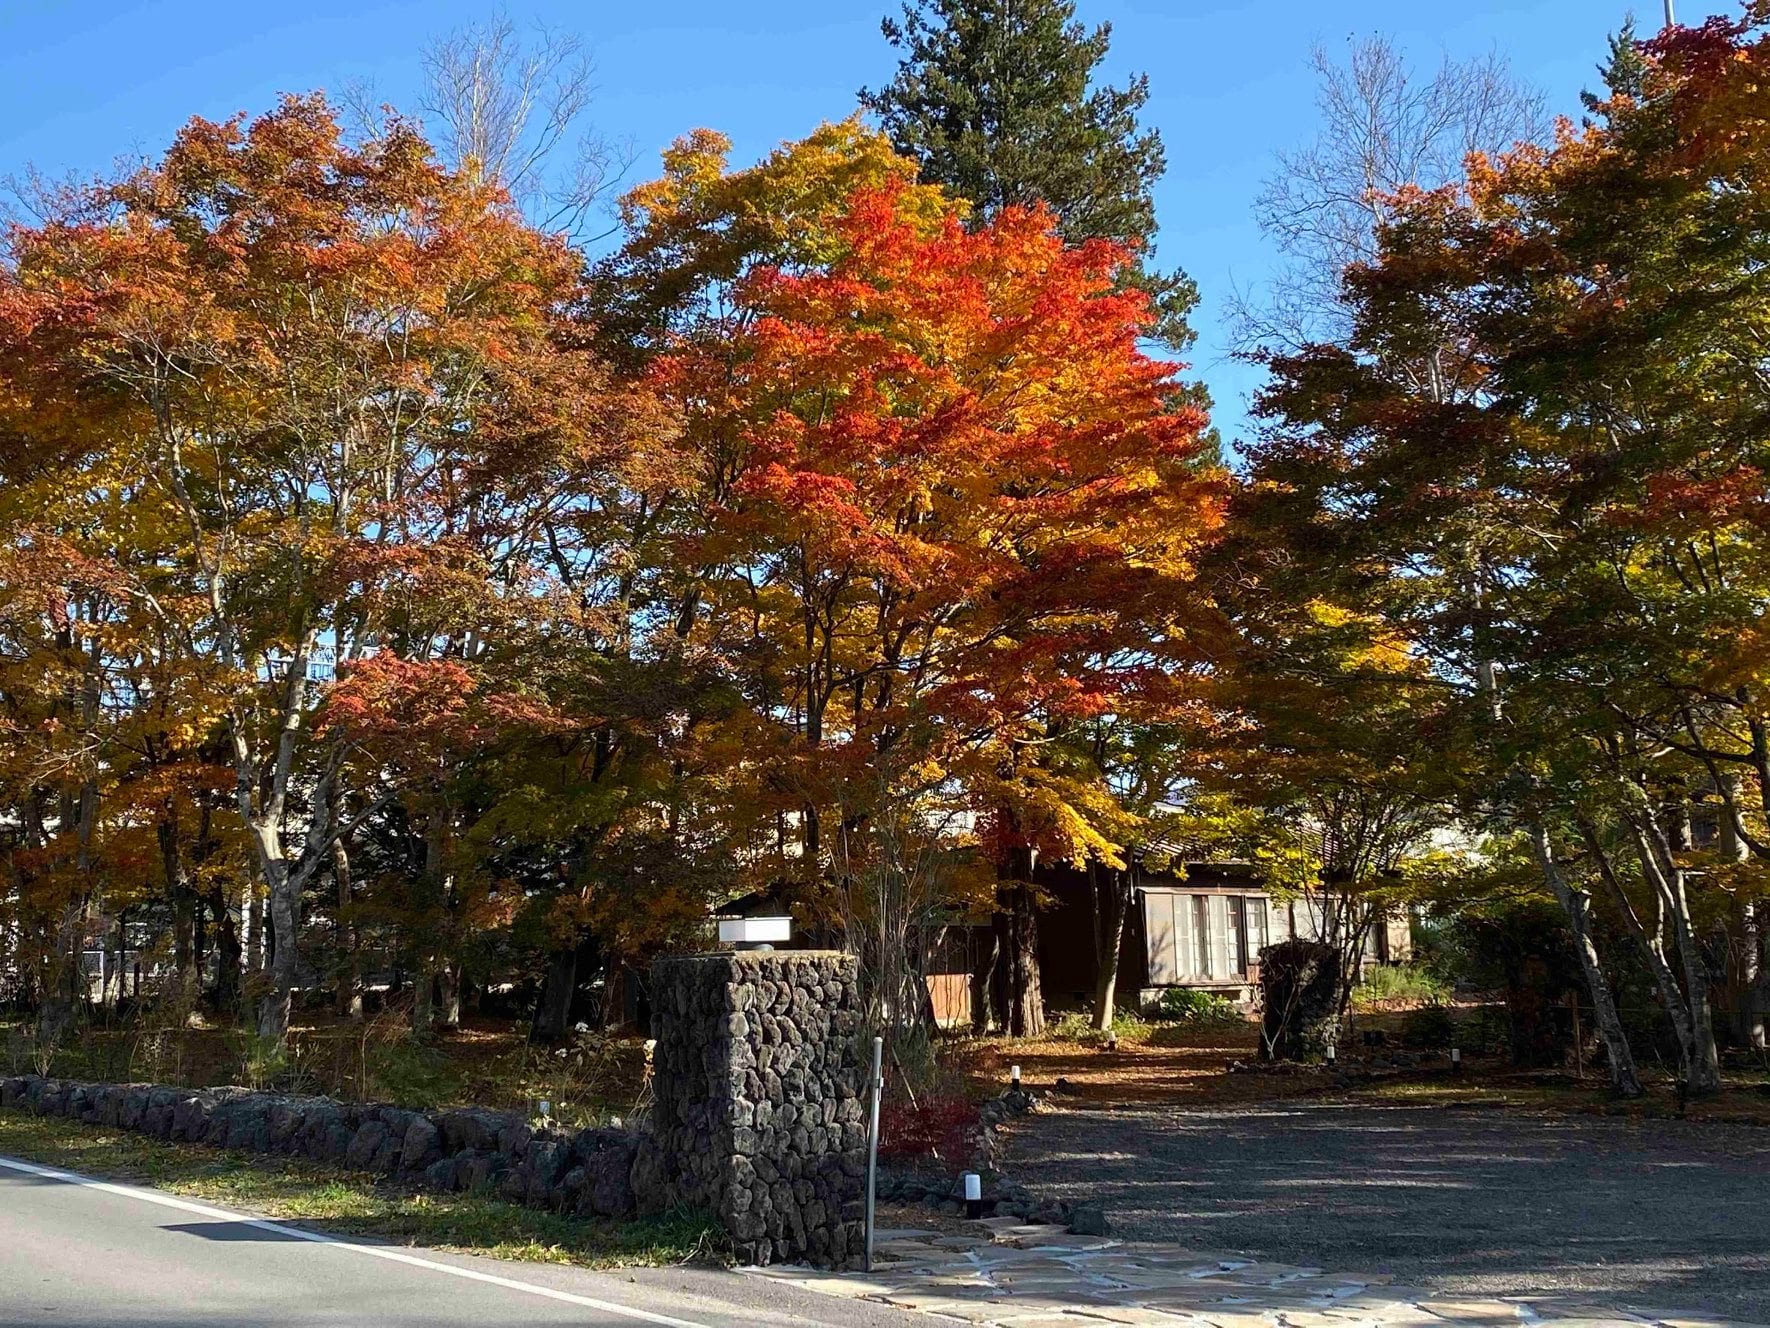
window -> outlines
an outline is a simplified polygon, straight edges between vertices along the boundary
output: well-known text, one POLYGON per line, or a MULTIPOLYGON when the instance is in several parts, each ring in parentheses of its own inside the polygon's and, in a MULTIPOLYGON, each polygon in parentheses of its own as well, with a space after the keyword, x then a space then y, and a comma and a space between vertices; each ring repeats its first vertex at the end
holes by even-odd
POLYGON ((1190 896, 1194 947, 1187 967, 1189 976, 1200 979, 1208 979, 1211 974, 1211 957, 1212 953, 1209 897, 1201 895, 1190 896))
POLYGON ((1257 963, 1260 952, 1270 944, 1267 900, 1262 897, 1247 897, 1242 901, 1245 919, 1246 951, 1248 964, 1257 963))
POLYGON ((1241 948, 1244 933, 1241 929, 1241 896, 1237 894, 1221 894, 1211 901, 1223 918, 1223 943, 1218 954, 1217 977, 1241 977, 1248 968, 1248 958, 1241 948))
POLYGON ((1144 895, 1149 982, 1156 986, 1216 982, 1232 983, 1246 978, 1248 967, 1257 961, 1259 952, 1279 938, 1274 932, 1283 922, 1282 912, 1275 916, 1272 903, 1263 895, 1148 892, 1144 895))
POLYGON ((1148 958, 1148 976, 1151 983, 1158 986, 1175 984, 1182 979, 1180 958, 1185 952, 1177 933, 1176 897, 1170 894, 1149 892, 1144 895, 1148 958))

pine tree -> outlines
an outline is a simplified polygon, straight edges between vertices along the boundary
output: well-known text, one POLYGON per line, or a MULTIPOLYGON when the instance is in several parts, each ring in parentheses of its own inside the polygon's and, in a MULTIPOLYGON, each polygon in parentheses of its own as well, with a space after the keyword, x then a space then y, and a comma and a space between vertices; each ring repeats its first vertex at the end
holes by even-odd
POLYGON ((1195 337, 1186 319, 1197 299, 1196 286, 1183 272, 1154 272, 1146 263, 1157 225, 1151 190, 1166 168, 1160 132, 1139 126, 1138 114, 1148 99, 1148 78, 1139 74, 1122 87, 1095 84, 1095 74, 1110 47, 1110 24, 1089 30, 1076 19, 1073 0, 906 0, 901 20, 887 18, 881 26, 888 43, 904 53, 893 81, 878 91, 862 90, 861 103, 876 115, 897 150, 920 161, 922 181, 946 186, 971 201, 981 222, 1009 207, 1043 201, 1057 215, 1063 236, 1073 242, 1102 237, 1130 245, 1142 259, 1131 279, 1150 294, 1162 316, 1155 332, 1170 347, 1185 348, 1195 337))
POLYGON ((1620 94, 1637 99, 1644 95, 1648 65, 1635 32, 1634 20, 1630 16, 1619 31, 1608 37, 1608 53, 1605 62, 1597 67, 1605 91, 1601 94, 1583 90, 1579 98, 1589 115, 1603 115, 1606 102, 1620 94))

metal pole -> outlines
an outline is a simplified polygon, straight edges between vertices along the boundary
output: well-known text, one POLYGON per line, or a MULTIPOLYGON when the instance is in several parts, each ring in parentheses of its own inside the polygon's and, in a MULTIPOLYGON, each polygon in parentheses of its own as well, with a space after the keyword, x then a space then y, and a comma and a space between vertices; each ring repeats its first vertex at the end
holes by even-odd
POLYGON ((873 1272, 874 1250, 876 1176, 879 1138, 880 1103, 883 1087, 882 1057, 883 1039, 879 1035, 873 1038, 872 1099, 870 1112, 869 1151, 866 1192, 865 1271, 873 1272))
POLYGON ((1664 0, 1665 26, 1668 28, 1675 26, 1674 7, 1674 0, 1664 0))

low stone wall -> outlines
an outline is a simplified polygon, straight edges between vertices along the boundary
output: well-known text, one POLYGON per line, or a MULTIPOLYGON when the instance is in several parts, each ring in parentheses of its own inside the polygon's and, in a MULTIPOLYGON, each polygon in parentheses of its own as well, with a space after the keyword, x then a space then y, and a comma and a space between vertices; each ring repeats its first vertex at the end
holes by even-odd
POLYGON ((519 1115, 474 1108, 430 1111, 256 1092, 234 1087, 195 1089, 159 1085, 89 1083, 34 1077, 0 1079, 0 1106, 137 1132, 159 1139, 304 1158, 387 1176, 441 1190, 488 1189, 510 1202, 583 1216, 627 1217, 639 1207, 632 1180, 641 1137, 634 1131, 596 1128, 575 1132, 533 1127, 519 1115))
POLYGON ((640 1175, 655 1167, 657 1185, 646 1175, 647 1202, 687 1204, 712 1210, 730 1234, 739 1260, 755 1263, 806 1259, 840 1268, 862 1253, 866 1133, 860 1051, 861 1019, 855 959, 835 952, 734 953, 663 959, 653 965, 652 996, 656 1016, 651 1147, 642 1155, 640 1175))
POLYGON ((707 1210, 725 1227, 741 1262, 804 1260, 840 1267, 857 1259, 864 1245, 861 1205, 866 1144, 858 1041, 861 1033, 855 961, 828 951, 714 955, 660 960, 654 971, 654 1109, 644 1128, 567 1131, 535 1127, 518 1115, 474 1108, 423 1111, 222 1087, 201 1089, 22 1077, 0 1080, 0 1106, 138 1132, 160 1139, 313 1159, 441 1190, 487 1189, 508 1201, 575 1215, 617 1218, 687 1207, 707 1210))

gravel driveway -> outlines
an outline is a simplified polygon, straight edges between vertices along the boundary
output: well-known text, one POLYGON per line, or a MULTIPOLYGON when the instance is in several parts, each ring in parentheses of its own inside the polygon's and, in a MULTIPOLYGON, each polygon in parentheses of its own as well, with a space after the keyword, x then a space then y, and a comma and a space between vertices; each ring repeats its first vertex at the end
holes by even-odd
POLYGON ((1770 1129, 1436 1108, 1274 1104, 1211 1112, 1169 1109, 1056 1110, 1024 1118, 1011 1127, 1007 1170, 1043 1195, 1105 1202, 1116 1235, 1375 1274, 1440 1293, 1495 1295, 1542 1294, 1616 1308, 1691 1312, 1770 1325, 1770 1129))

